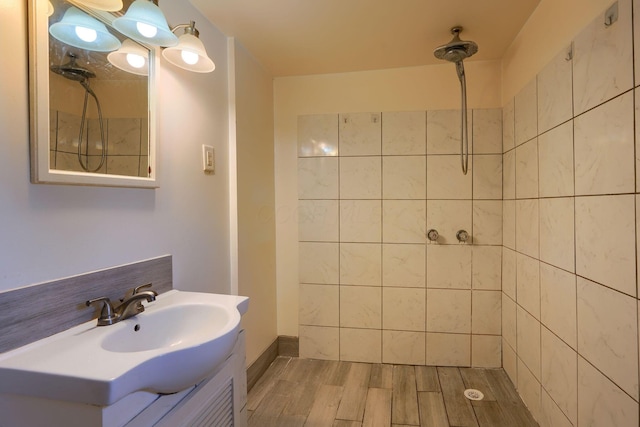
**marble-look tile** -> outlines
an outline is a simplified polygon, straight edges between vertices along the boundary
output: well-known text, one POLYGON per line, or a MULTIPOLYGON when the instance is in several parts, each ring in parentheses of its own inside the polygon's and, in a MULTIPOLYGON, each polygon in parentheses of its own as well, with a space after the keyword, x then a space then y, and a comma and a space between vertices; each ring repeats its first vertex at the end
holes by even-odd
POLYGON ((472 335, 472 361, 471 365, 474 367, 489 368, 501 368, 502 366, 501 359, 502 361, 501 343, 502 341, 500 336, 476 335, 472 335))
POLYGON ((539 267, 540 263, 537 259, 521 254, 517 254, 517 303, 521 306, 537 319, 540 319, 540 286, 539 267))
POLYGON ((425 242, 426 231, 425 227, 426 219, 426 202, 423 200, 383 200, 383 207, 382 225, 383 237, 383 242, 388 243, 421 243, 425 242))
POLYGON ((574 163, 573 154, 574 150, 573 141, 573 121, 569 121, 543 134, 538 137, 539 175, 539 197, 574 196, 574 163))
POLYGON ((578 421, 580 426, 601 426, 636 427, 640 424, 638 403, 621 390, 588 362, 579 355, 578 360, 578 421))
POLYGON ((502 128, 502 134, 503 152, 507 152, 515 147, 515 118, 514 109, 515 99, 511 98, 503 107, 502 128))
POLYGON ((473 154, 502 154, 502 109, 474 109, 472 113, 473 115, 473 127, 472 131, 473 149, 473 154))
MULTIPOLYGON (((460 136, 461 114, 460 110, 432 110, 427 112, 427 154, 458 154, 460 151, 460 136)), ((468 119, 469 125, 471 125, 471 118, 469 114, 468 119)), ((471 153, 471 140, 469 147, 471 153)))
POLYGON ((384 330, 382 333, 382 363, 394 364, 425 365, 426 340, 426 336, 424 332, 412 332, 402 331, 384 330))
MULTIPOLYGON (((75 154, 61 152, 57 152, 55 159, 56 169, 59 170, 83 172, 83 170, 79 163, 77 153, 75 154)), ((98 166, 99 162, 99 159, 93 159, 91 156, 89 159, 89 166, 93 165, 98 166)), ((106 166, 104 166, 97 172, 102 173, 106 173, 106 166)))
POLYGON ((517 253, 514 251, 505 247, 502 252, 502 291, 512 299, 516 300, 517 278, 517 253))
POLYGON ((577 288, 578 341, 578 352, 636 400, 639 396, 638 371, 638 342, 637 301, 633 298, 584 279, 578 277, 577 288))
POLYGON ((542 133, 560 124, 565 122, 573 117, 572 80, 572 62, 570 56, 572 50, 572 46, 566 46, 553 58, 537 76, 538 132, 542 133))
POLYGON ((578 353, 548 330, 542 327, 541 345, 542 353, 541 368, 542 384, 544 388, 558 405, 563 412, 571 421, 575 425, 577 425, 577 354, 578 353))
POLYGON ((382 291, 380 287, 346 286, 340 286, 339 299, 340 297, 340 306, 339 310, 340 316, 339 321, 340 327, 344 327, 374 329, 381 329, 382 299, 382 291))
POLYGON ((523 401, 535 419, 540 419, 541 384, 535 375, 530 371, 525 363, 520 359, 518 359, 518 374, 517 389, 523 401))
POLYGON ((335 157, 320 157, 316 158, 298 158, 298 195, 299 199, 338 199, 339 195, 338 188, 338 159, 335 157))
POLYGON ((472 293, 472 334, 501 335, 501 298, 502 293, 499 291, 490 291, 474 290, 472 293))
POLYGON ((555 198, 553 199, 540 199, 539 206, 540 230, 540 259, 551 264, 571 272, 575 272, 574 227, 574 198, 555 198))
POLYGON ((298 241, 333 241, 337 243, 339 234, 338 219, 338 208, 339 202, 336 200, 298 200, 298 241))
POLYGON ((372 156, 368 157, 341 157, 339 169, 340 171, 340 199, 380 199, 382 192, 382 164, 380 156, 372 156))
POLYGON ((518 356, 538 380, 540 377, 540 341, 541 327, 539 321, 518 305, 517 310, 517 352, 518 356))
POLYGON ((108 151, 109 155, 141 155, 141 126, 140 119, 134 118, 111 118, 107 120, 106 131, 108 138, 108 151))
POLYGON ((534 78, 515 96, 514 105, 514 134, 515 146, 518 146, 525 142, 530 140, 538 135, 537 126, 537 88, 536 79, 534 78))
POLYGON ((471 200, 429 200, 427 203, 427 213, 426 222, 427 230, 432 229, 437 230, 439 234, 438 243, 443 244, 459 244, 455 234, 461 229, 466 230, 473 239, 472 232, 472 209, 473 205, 471 200))
POLYGON ((302 157, 319 156, 338 156, 338 114, 325 114, 323 115, 308 115, 298 116, 297 139, 298 137, 298 156, 302 157))
POLYGON ((572 424, 562 411, 543 388, 542 390, 541 403, 541 417, 539 421, 540 427, 573 427, 578 424, 572 424))
POLYGON ((426 111, 417 111, 415 112, 383 112, 382 115, 383 124, 382 129, 382 155, 419 155, 426 154, 426 111))
POLYGON ((459 367, 470 366, 471 358, 471 350, 470 335, 464 334, 426 333, 426 364, 434 366, 457 366, 459 367))
POLYGON ((348 113, 339 115, 339 146, 340 156, 356 156, 381 155, 381 113, 348 113))
POLYGON ((502 155, 473 155, 473 197, 475 200, 480 199, 485 199, 502 200, 502 155))
POLYGON ((383 189, 382 194, 384 199, 426 199, 426 156, 385 156, 382 161, 383 169, 383 189))
POLYGON ((330 326, 339 326, 339 286, 333 285, 322 285, 300 284, 299 293, 299 325, 330 326))
POLYGON ((516 199, 516 150, 512 150, 507 152, 503 156, 503 197, 505 200, 510 199, 516 199))
POLYGON ((518 251, 535 258, 539 256, 539 199, 529 199, 527 200, 518 200, 515 202, 516 212, 516 248, 518 251))
POLYGON ((503 203, 503 230, 502 228, 503 245, 508 248, 516 250, 516 202, 512 200, 504 200, 503 203))
POLYGON ((383 288, 383 305, 382 328, 388 330, 425 331, 425 289, 409 288, 383 288))
POLYGON ((472 246, 468 245, 427 245, 427 288, 467 289, 471 289, 472 251, 472 246))
POLYGON ((469 157, 469 169, 467 175, 462 174, 461 163, 459 155, 427 156, 427 199, 472 199, 472 178, 473 174, 472 159, 473 155, 469 157))
POLYGON ((514 300, 503 293, 501 306, 502 306, 501 314, 502 316, 502 337, 511 347, 516 348, 517 340, 517 331, 516 327, 517 313, 517 306, 514 300))
POLYGON ((471 290, 427 289, 427 331, 432 332, 467 333, 471 333, 471 290))
POLYGON ((299 325, 299 349, 300 357, 304 358, 328 360, 338 360, 340 355, 339 350, 339 328, 327 327, 307 326, 299 325))
POLYGON ((426 246, 423 244, 382 244, 382 286, 408 287, 425 288, 425 272, 426 246))
POLYGON ((382 204, 380 200, 340 200, 340 241, 345 242, 381 242, 382 230, 382 204))
POLYGON ((354 243, 340 243, 340 284, 354 285, 381 286, 381 244, 354 243))
POLYGON ((71 153, 77 153, 79 131, 78 130, 80 126, 81 117, 68 113, 62 111, 58 111, 57 116, 57 129, 56 150, 71 153))
POLYGON ((332 284, 339 284, 339 243, 334 243, 299 242, 299 280, 301 283, 332 284))
POLYGON ((339 360, 356 362, 373 363, 381 363, 382 355, 382 335, 380 330, 342 328, 341 328, 340 329, 340 356, 339 360))
POLYGON ((502 229, 503 223, 502 219, 503 201, 481 200, 479 201, 473 201, 473 243, 477 245, 502 245, 502 229))
POLYGON ((534 198, 538 197, 538 145, 537 138, 534 138, 516 148, 516 199, 530 198, 534 198))
POLYGON ((577 115, 633 87, 633 62, 631 0, 618 0, 618 20, 610 26, 606 26, 604 20, 604 14, 600 14, 574 38, 573 69, 573 84, 574 114, 577 115))
POLYGON ((502 342, 502 364, 503 368, 512 382, 513 384, 517 384, 517 357, 514 349, 503 339, 502 342))
POLYGON ((574 119, 575 169, 575 191, 577 195, 614 194, 633 192, 635 188, 634 133, 634 102, 633 93, 629 92, 606 103, 574 119))
POLYGON ((472 288, 480 290, 501 290, 501 276, 502 254, 503 248, 500 246, 473 246, 472 251, 472 288))
POLYGON ((576 278, 574 274, 559 269, 544 263, 540 263, 540 278, 541 322, 549 329, 574 349, 577 349, 577 345, 576 278))
MULTIPOLYGON (((100 173, 105 173, 117 175, 134 176, 139 176, 139 156, 108 156, 106 160, 106 171, 100 173)), ((91 159, 89 163, 89 168, 94 168, 98 166, 100 160, 100 156, 92 156, 96 161, 95 166, 91 166, 92 164, 91 159)))
POLYGON ((577 197, 575 206, 576 218, 576 270, 577 274, 636 297, 635 217, 634 213, 635 205, 634 195, 621 195, 619 196, 577 197))

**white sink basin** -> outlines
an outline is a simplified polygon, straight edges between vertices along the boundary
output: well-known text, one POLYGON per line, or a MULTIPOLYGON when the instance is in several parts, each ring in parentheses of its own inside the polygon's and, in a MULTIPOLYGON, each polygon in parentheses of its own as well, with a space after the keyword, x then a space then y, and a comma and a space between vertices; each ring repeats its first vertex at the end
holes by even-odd
POLYGON ((172 393, 180 391, 201 381, 229 356, 239 332, 240 318, 248 308, 248 298, 235 296, 180 291, 174 290, 158 296, 155 302, 144 303, 146 310, 136 316, 110 326, 97 326, 94 320, 42 340, 0 355, 0 393, 5 393, 106 406, 135 391, 144 390, 156 393, 172 393))

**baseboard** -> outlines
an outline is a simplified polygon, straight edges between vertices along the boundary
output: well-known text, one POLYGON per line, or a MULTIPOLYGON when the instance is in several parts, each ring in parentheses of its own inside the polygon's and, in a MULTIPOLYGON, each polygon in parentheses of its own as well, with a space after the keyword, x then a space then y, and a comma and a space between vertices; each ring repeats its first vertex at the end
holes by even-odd
POLYGON ((247 369, 247 391, 250 391, 251 389, 262 376, 274 360, 279 356, 298 357, 299 353, 299 341, 298 337, 282 336, 278 336, 274 341, 247 369))

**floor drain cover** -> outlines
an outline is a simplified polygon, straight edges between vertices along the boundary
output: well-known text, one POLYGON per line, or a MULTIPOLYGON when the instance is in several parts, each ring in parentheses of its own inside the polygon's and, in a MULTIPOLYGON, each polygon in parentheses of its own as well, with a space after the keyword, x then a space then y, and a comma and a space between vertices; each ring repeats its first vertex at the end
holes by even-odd
POLYGON ((464 391, 464 394, 467 399, 472 400, 478 401, 483 399, 484 395, 481 391, 473 389, 468 389, 464 391))

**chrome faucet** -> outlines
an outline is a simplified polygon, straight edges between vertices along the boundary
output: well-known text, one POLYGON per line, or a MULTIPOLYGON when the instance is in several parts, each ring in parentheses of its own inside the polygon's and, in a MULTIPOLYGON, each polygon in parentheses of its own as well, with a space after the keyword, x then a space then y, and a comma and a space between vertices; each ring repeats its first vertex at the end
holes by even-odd
POLYGON ((132 292, 128 292, 124 299, 122 299, 120 304, 115 307, 111 303, 110 299, 106 297, 102 297, 86 301, 86 306, 99 302, 103 303, 101 314, 98 319, 97 324, 99 326, 111 325, 134 316, 144 311, 143 299, 149 302, 155 301, 157 294, 158 293, 151 289, 142 291, 139 289, 150 288, 152 284, 147 284, 134 288, 132 292))

